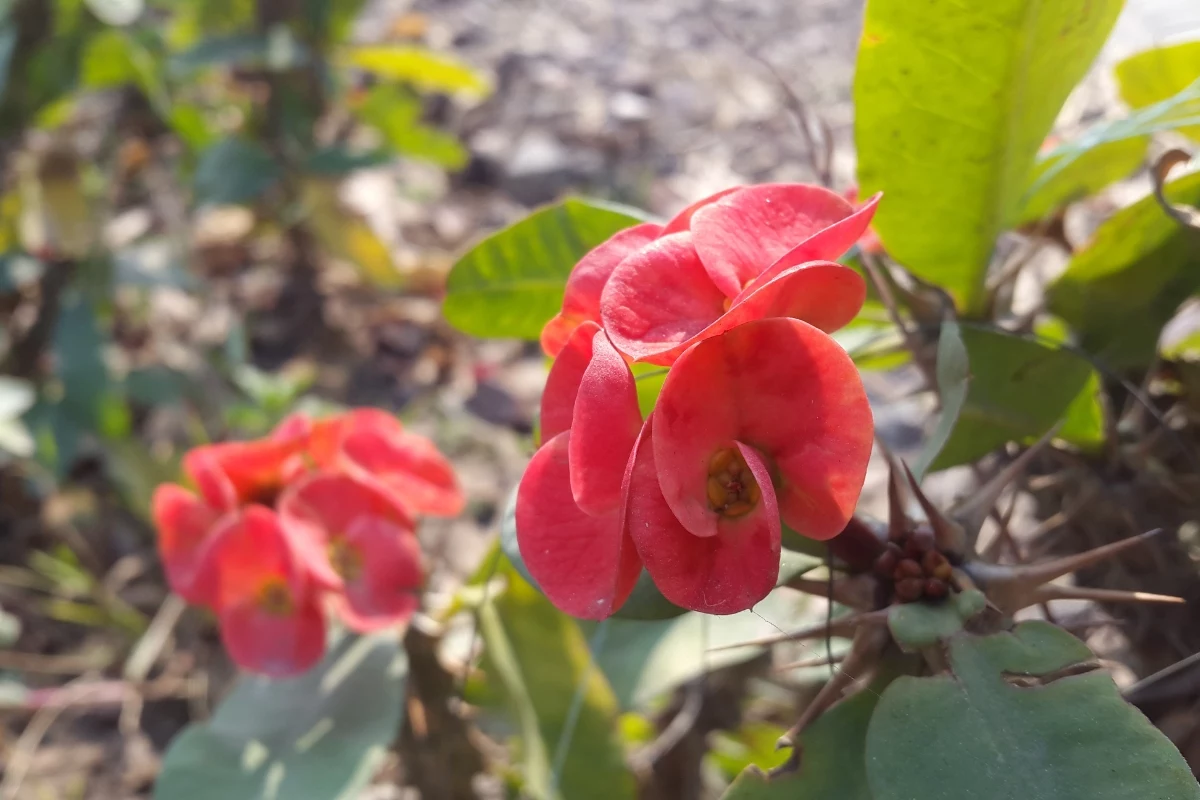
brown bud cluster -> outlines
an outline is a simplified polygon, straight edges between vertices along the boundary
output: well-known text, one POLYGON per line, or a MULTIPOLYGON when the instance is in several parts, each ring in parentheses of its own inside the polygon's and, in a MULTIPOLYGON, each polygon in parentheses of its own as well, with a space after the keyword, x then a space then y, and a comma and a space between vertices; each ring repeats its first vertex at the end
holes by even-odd
POLYGON ((898 602, 907 603, 922 600, 939 600, 948 596, 952 583, 952 566, 944 555, 935 548, 931 532, 919 529, 904 534, 897 540, 889 541, 875 562, 874 571, 885 584, 891 583, 893 595, 898 602))

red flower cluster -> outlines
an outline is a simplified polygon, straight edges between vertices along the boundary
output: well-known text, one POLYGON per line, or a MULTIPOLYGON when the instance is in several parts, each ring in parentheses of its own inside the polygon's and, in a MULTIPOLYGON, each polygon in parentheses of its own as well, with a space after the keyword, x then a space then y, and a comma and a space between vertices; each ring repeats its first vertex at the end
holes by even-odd
POLYGON ((218 617, 223 641, 232 659, 244 668, 276 677, 302 672, 320 659, 326 644, 326 607, 333 609, 350 629, 366 632, 406 621, 416 609, 423 575, 413 516, 423 514, 454 516, 465 503, 450 464, 428 440, 404 430, 395 417, 375 409, 360 409, 320 421, 293 414, 265 439, 202 446, 187 452, 182 466, 199 493, 174 484, 162 484, 153 496, 152 513, 159 535, 159 547, 171 588, 190 603, 211 608, 218 617))
POLYGON ((828 333, 848 323, 862 306, 866 287, 856 271, 834 261, 865 233, 879 198, 856 209, 841 195, 808 185, 762 185, 727 190, 695 204, 664 225, 642 224, 618 233, 583 257, 568 280, 562 311, 543 330, 542 345, 555 358, 542 399, 542 443, 519 486, 516 514, 518 545, 530 572, 555 606, 577 617, 603 619, 621 608, 643 567, 666 598, 683 607, 719 615, 751 608, 774 587, 778 571, 782 522, 811 539, 829 539, 844 529, 861 491, 873 436, 872 417, 856 367, 828 333), (630 361, 671 366, 655 408, 643 421, 630 361))

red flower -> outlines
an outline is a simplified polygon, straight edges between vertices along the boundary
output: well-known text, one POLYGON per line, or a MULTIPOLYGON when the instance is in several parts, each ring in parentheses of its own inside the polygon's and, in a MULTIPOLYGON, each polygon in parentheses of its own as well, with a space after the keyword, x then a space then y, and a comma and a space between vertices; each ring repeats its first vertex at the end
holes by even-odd
POLYGON ((362 633, 406 621, 418 607, 417 595, 423 579, 419 546, 406 510, 394 502, 392 495, 367 478, 346 474, 314 473, 290 488, 280 500, 280 514, 314 580, 334 592, 336 609, 349 627, 362 633))
POLYGON ((243 668, 275 677, 295 675, 309 668, 321 658, 325 645, 325 621, 315 586, 308 576, 275 514, 263 506, 251 505, 238 515, 235 522, 213 541, 209 557, 218 571, 212 605, 218 616, 223 643, 233 661, 243 668))
POLYGON ((776 318, 747 323, 691 347, 672 367, 652 416, 641 426, 633 377, 625 361, 593 322, 578 326, 553 366, 541 407, 546 442, 536 453, 519 487, 516 514, 518 542, 525 563, 547 597, 564 612, 587 618, 603 618, 615 612, 627 598, 642 564, 665 597, 682 607, 713 614, 731 614, 751 607, 774 588, 779 566, 781 519, 803 535, 824 540, 840 532, 852 513, 864 479, 873 436, 871 414, 860 378, 851 360, 832 338, 804 321, 776 318))
POLYGON ((602 620, 624 604, 642 568, 631 541, 621 524, 624 474, 641 426, 634 379, 624 360, 594 322, 585 322, 574 331, 552 367, 542 402, 542 432, 545 443, 534 456, 519 485, 516 512, 518 543, 524 562, 544 593, 559 609, 578 617, 602 620))
POLYGON ((844 326, 857 314, 865 297, 865 283, 853 269, 830 261, 848 250, 866 228, 878 202, 876 198, 857 211, 841 196, 819 187, 800 185, 762 185, 742 188, 710 201, 693 211, 687 230, 666 234, 624 259, 611 273, 600 300, 602 323, 616 347, 636 360, 669 366, 691 345, 753 319, 781 316, 803 319, 828 332, 844 326))
POLYGON ((191 492, 176 484, 163 484, 156 488, 151 503, 151 515, 158 532, 158 546, 170 588, 189 603, 203 605, 211 602, 214 575, 207 557, 210 545, 217 534, 218 521, 226 527, 234 522, 232 515, 221 520, 221 513, 191 492))

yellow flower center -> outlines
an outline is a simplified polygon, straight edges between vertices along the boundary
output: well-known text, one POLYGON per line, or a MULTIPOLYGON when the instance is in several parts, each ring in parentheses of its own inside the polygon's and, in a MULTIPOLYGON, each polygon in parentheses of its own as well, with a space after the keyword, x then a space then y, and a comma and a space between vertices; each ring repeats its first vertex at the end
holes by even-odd
POLYGON ((290 616, 294 610, 294 604, 291 591, 286 581, 280 577, 274 577, 265 581, 258 591, 257 604, 262 611, 273 616, 290 616))
POLYGON ((710 508, 725 517, 732 518, 743 516, 756 508, 761 499, 761 490, 753 474, 739 451, 735 448, 724 448, 714 453, 709 462, 706 490, 710 508))
POLYGON ((343 537, 334 537, 328 547, 328 554, 332 567, 343 580, 350 582, 357 580, 363 573, 364 565, 361 551, 347 544, 343 537))

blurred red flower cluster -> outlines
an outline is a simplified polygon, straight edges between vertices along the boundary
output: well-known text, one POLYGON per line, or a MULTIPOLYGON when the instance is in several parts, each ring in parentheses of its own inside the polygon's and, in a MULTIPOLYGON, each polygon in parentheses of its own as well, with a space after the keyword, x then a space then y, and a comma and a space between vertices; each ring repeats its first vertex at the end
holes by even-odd
POLYGON ((864 480, 874 427, 863 385, 852 360, 828 334, 852 321, 865 300, 865 282, 853 268, 834 262, 866 234, 879 197, 856 207, 844 196, 810 184, 771 184, 730 189, 697 202, 663 225, 645 223, 621 231, 585 255, 568 279, 562 310, 542 331, 542 347, 555 359, 542 400, 540 447, 521 481, 516 510, 518 545, 531 574, 555 606, 578 617, 603 619, 621 608, 644 568, 666 599, 686 608, 717 615, 750 608, 774 588, 778 573, 782 523, 815 540, 840 534, 853 511, 864 480), (653 411, 644 420, 638 402, 633 361, 670 367, 653 411))
POLYGON ((358 409, 319 421, 300 414, 288 417, 266 438, 201 446, 186 453, 182 466, 196 492, 175 484, 160 485, 151 502, 160 551, 171 588, 188 602, 211 609, 218 616, 222 639, 232 659, 244 669, 274 676, 299 674, 320 659, 326 644, 326 613, 332 609, 351 630, 365 632, 404 622, 416 611, 423 572, 413 521, 417 515, 454 516, 465 504, 451 465, 429 440, 405 430, 395 417, 376 409, 358 409))

